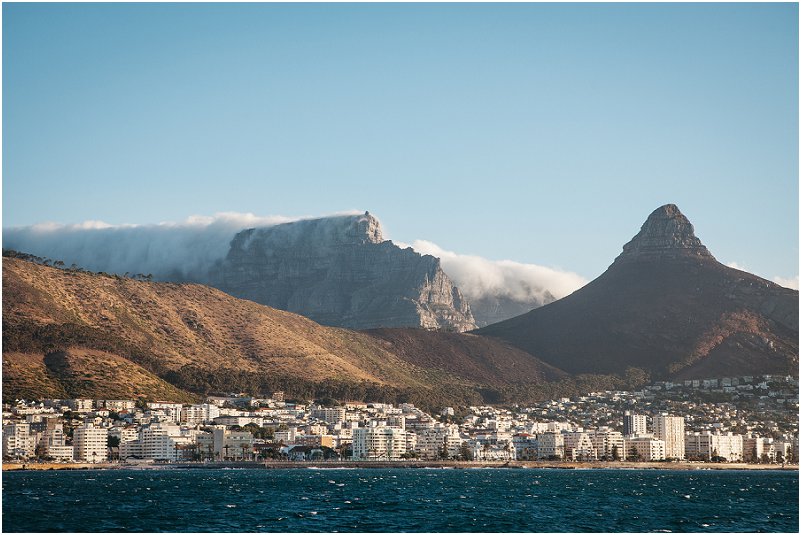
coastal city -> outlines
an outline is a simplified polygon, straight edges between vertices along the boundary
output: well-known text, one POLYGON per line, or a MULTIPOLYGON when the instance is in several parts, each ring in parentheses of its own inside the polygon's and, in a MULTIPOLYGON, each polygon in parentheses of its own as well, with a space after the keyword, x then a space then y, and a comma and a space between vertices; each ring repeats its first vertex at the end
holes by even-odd
POLYGON ((769 464, 796 463, 798 458, 798 380, 792 377, 764 375, 653 383, 638 391, 603 391, 578 397, 550 400, 526 406, 446 408, 431 415, 412 405, 324 400, 305 402, 288 398, 280 391, 265 397, 252 397, 242 393, 207 397, 203 403, 187 404, 159 401, 96 399, 17 400, 3 406, 3 462, 68 464, 74 463, 134 465, 190 463, 294 461, 583 461, 653 462, 658 461, 739 462, 769 464))

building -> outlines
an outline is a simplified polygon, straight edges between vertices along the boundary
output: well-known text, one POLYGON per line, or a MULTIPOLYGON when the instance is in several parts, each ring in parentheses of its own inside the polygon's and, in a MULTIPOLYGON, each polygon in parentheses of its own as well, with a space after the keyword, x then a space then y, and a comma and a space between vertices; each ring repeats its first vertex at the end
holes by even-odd
POLYGON ((647 420, 645 415, 640 415, 632 413, 629 411, 624 411, 623 428, 623 436, 635 436, 647 434, 647 420))
POLYGON ((35 440, 30 431, 30 424, 26 422, 16 422, 3 427, 3 436, 2 451, 3 457, 20 458, 24 459, 35 455, 35 440))
POLYGON ((684 459, 685 455, 685 448, 684 439, 685 433, 684 418, 679 416, 671 416, 664 414, 654 417, 654 437, 665 442, 665 457, 671 459, 684 459))
POLYGON ((634 437, 625 439, 625 446, 627 451, 627 455, 629 459, 633 458, 642 461, 659 461, 665 459, 665 441, 648 436, 636 436, 634 437))
POLYGON ((520 433, 513 436, 512 442, 515 450, 515 460, 537 460, 538 450, 538 442, 536 436, 526 433, 520 433))
POLYGON ((203 424, 212 422, 216 418, 220 416, 220 409, 217 405, 209 403, 198 404, 183 406, 181 413, 181 422, 191 426, 203 424))
POLYGON ((542 433, 537 435, 538 447, 537 459, 543 459, 547 460, 564 458, 565 452, 565 448, 564 437, 562 433, 542 433))
POLYGON ((63 429, 63 423, 55 418, 48 418, 45 423, 45 427, 39 438, 39 443, 45 456, 58 461, 72 461, 74 458, 74 450, 72 446, 66 445, 65 436, 63 429))
POLYGON ((74 459, 77 461, 90 462, 94 463, 99 462, 105 462, 107 459, 108 437, 108 432, 107 428, 97 427, 92 423, 86 422, 81 426, 75 428, 73 438, 74 459))
POLYGON ((723 434, 714 434, 707 431, 700 433, 685 434, 685 454, 687 459, 709 461, 715 458, 721 458, 727 461, 743 461, 743 437, 740 435, 735 435, 731 433, 723 434))
POLYGON ((133 411, 135 408, 135 401, 131 400, 103 400, 103 406, 107 409, 116 412, 133 411))
POLYGON ((458 427, 454 426, 444 426, 438 423, 435 427, 419 429, 416 433, 416 444, 414 450, 418 457, 422 459, 432 459, 455 458, 459 456, 462 442, 458 432, 458 427))
POLYGON ((152 402, 148 404, 148 408, 152 411, 160 411, 171 421, 175 423, 179 423, 183 420, 181 420, 183 404, 179 403, 165 402, 152 402))
POLYGON ((311 410, 311 417, 324 421, 329 424, 336 424, 344 421, 345 419, 346 411, 344 407, 339 407, 327 408, 319 407, 311 410))
POLYGON ((624 438, 622 433, 618 431, 614 431, 608 428, 600 428, 600 429, 589 432, 589 437, 599 459, 612 460, 622 460, 625 456, 625 451, 624 438))
POLYGON ((398 428, 383 426, 361 428, 353 429, 352 459, 357 460, 401 460, 407 452, 406 447, 407 441, 406 436, 407 432, 398 428))
POLYGON ((227 429, 223 427, 215 427, 213 430, 213 447, 216 458, 226 460, 247 460, 252 458, 253 450, 253 435, 247 431, 227 429))
POLYGON ((588 433, 582 432, 567 432, 562 434, 564 435, 564 458, 572 460, 597 460, 597 453, 595 449, 588 433))

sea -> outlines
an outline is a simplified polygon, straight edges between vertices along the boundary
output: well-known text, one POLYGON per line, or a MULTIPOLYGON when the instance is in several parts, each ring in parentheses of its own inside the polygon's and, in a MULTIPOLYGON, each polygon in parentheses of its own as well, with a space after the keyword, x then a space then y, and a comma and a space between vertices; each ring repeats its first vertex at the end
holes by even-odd
POLYGON ((4 532, 137 532, 668 532, 799 532, 799 476, 795 471, 498 469, 347 468, 335 469, 138 469, 62 471, 19 471, 2 473, 2 528, 4 532))

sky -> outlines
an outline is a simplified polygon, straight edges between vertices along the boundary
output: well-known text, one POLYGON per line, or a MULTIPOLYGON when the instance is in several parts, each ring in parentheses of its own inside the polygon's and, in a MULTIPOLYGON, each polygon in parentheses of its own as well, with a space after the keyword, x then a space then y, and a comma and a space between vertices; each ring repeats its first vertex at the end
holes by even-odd
POLYGON ((106 4, 3 4, 2 227, 55 223, 149 224, 233 212, 293 218, 356 210, 377 214, 390 238, 409 244, 421 239, 458 254, 541 265, 593 279, 609 265, 655 207, 675 202, 717 259, 769 278, 798 279, 798 6, 794 4, 106 4))

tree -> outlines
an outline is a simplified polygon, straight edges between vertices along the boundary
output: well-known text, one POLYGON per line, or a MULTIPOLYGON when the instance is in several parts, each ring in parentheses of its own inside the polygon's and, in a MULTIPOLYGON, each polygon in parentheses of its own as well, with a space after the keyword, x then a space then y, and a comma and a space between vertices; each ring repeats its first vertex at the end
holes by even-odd
POLYGON ((472 451, 466 442, 463 442, 460 447, 460 453, 459 455, 462 461, 473 461, 473 455, 472 451))
POLYGON ((617 445, 613 445, 611 452, 612 456, 613 461, 619 461, 620 459, 619 451, 617 445))

